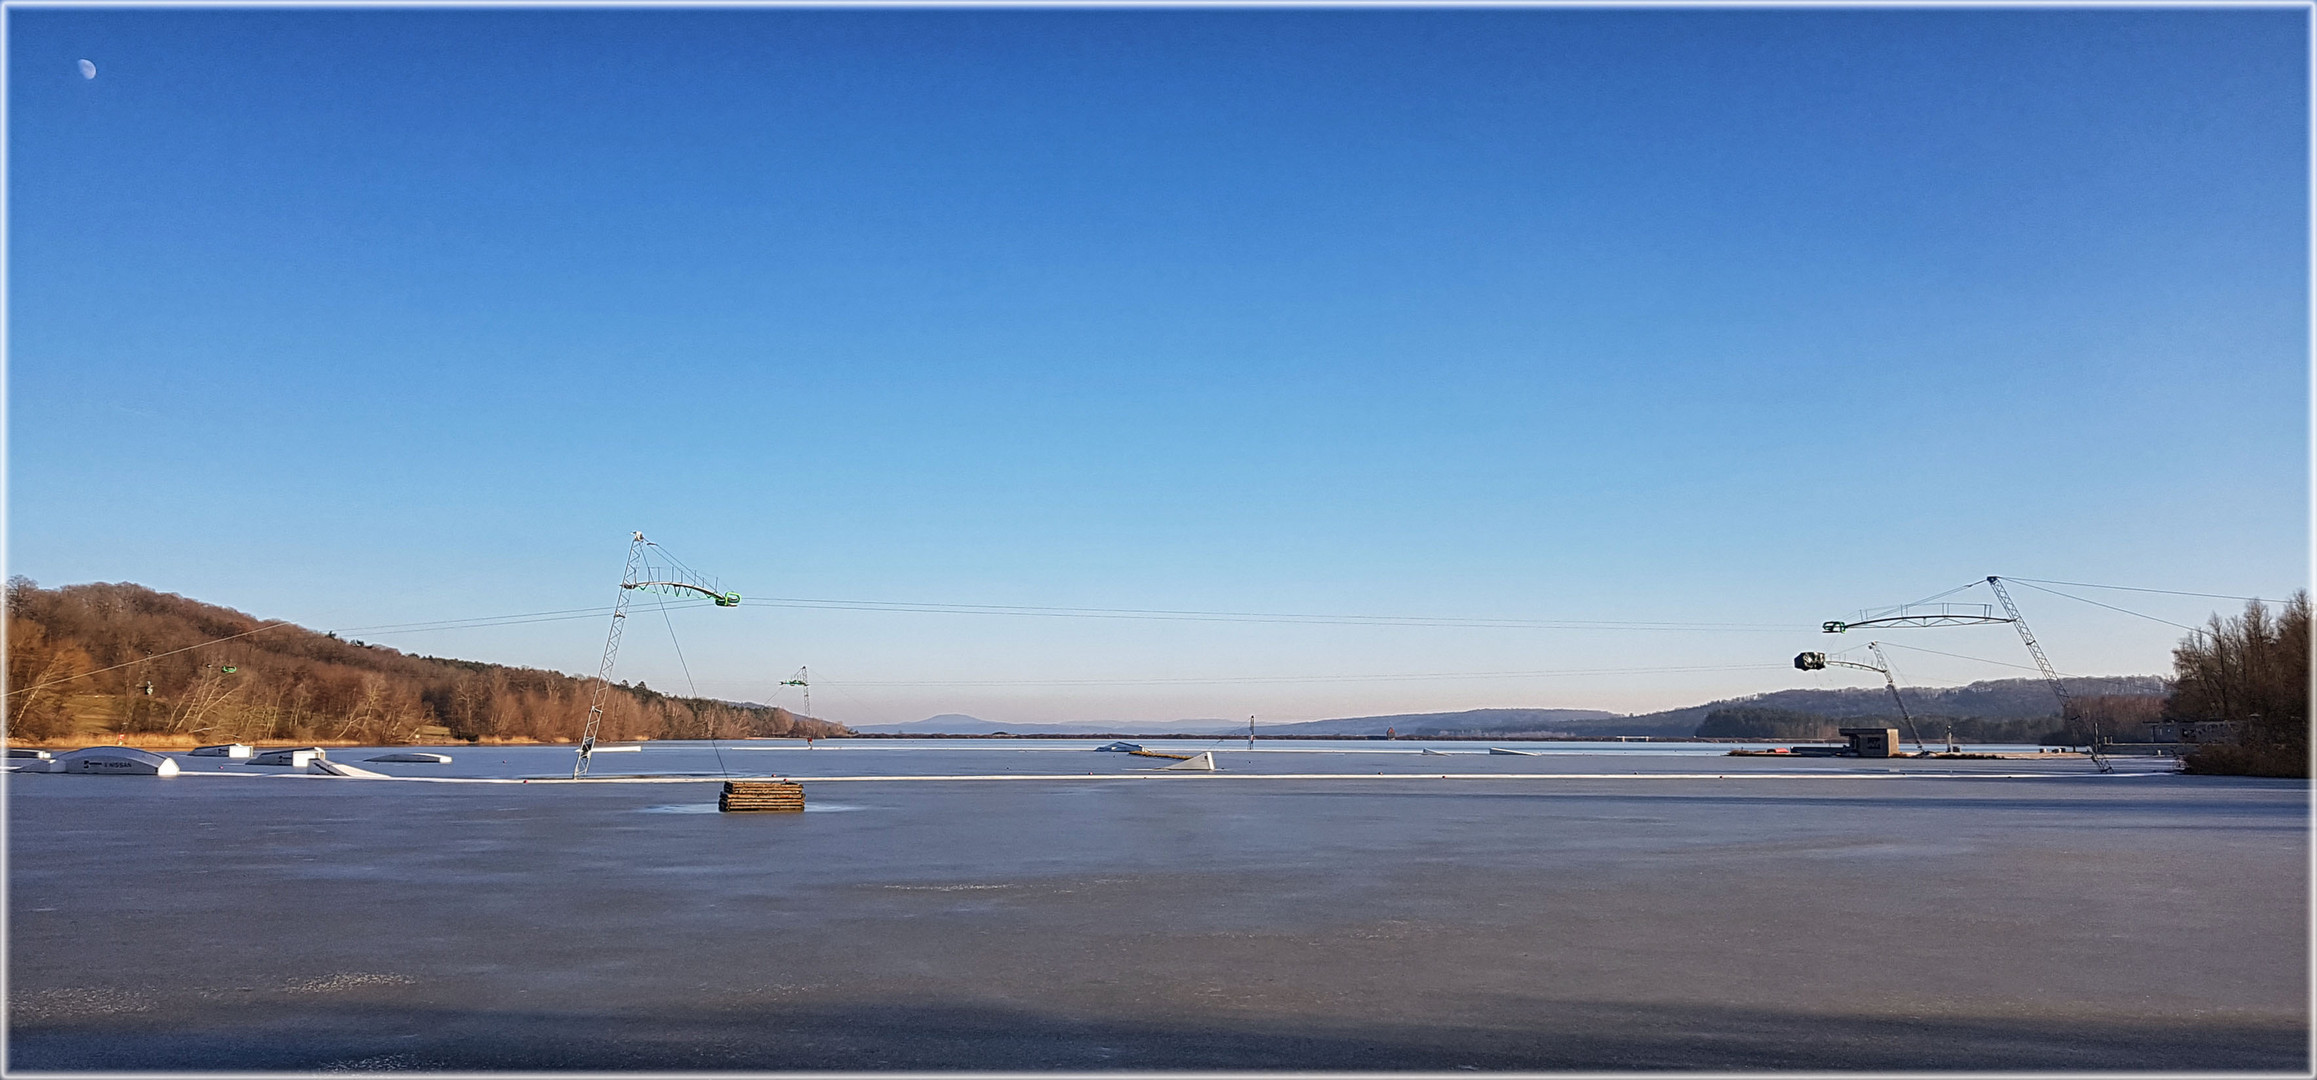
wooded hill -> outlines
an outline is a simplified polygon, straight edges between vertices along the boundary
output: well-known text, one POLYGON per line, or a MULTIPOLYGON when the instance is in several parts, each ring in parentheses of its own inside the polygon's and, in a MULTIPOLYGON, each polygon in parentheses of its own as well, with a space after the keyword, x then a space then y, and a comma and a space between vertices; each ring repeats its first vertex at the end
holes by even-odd
MULTIPOLYGON (((262 629, 267 619, 126 583, 94 583, 47 589, 17 577, 7 584, 8 736, 21 740, 143 734, 192 737, 205 742, 281 739, 393 744, 461 739, 577 740, 584 727, 594 681, 551 671, 414 655, 288 625, 262 629)), ((844 726, 776 708, 676 697, 623 683, 608 694, 600 739, 827 736, 846 734, 844 726)))
MULTIPOLYGON (((2062 678, 2077 709, 2070 723, 2062 723, 2058 699, 2044 679, 2028 678, 1980 681, 1957 687, 1901 687, 1907 709, 1926 736, 1938 737, 1952 724, 1958 737, 1969 741, 2071 744, 2085 741, 2089 718, 2096 717, 2110 740, 2137 741, 2145 736, 2141 723, 2158 719, 2172 684, 2158 675, 2062 678)), ((1850 688, 1777 691, 1629 718, 1634 722, 1687 730, 1701 737, 1830 738, 1845 723, 1899 724, 1899 711, 1885 688, 1850 688)))
MULTIPOLYGON (((1885 688, 1786 689, 1630 717, 1592 711, 1537 709, 1480 709, 1461 712, 1346 718, 1273 729, 1319 728, 1347 735, 1380 735, 1390 726, 1403 736, 1534 735, 1564 737, 1613 736, 1771 738, 1825 738, 1847 723, 1897 722, 1898 713, 1885 688), (1731 729, 1731 721, 1744 718, 1746 730, 1731 729)), ((1943 734, 1951 721, 1960 739, 2005 742, 2070 741, 2061 721, 2058 702, 2049 685, 2038 678, 1981 681, 1958 687, 1903 687, 1909 711, 1929 734, 1943 734)), ((2153 675, 2062 679, 2081 707, 2096 711, 2111 738, 2138 738, 2138 721, 2156 719, 2171 683, 2153 675)))

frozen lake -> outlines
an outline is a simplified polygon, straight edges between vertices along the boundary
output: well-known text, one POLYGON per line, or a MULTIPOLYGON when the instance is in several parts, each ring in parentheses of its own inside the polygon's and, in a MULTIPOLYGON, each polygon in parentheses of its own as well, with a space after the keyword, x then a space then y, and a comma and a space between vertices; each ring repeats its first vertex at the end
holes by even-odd
MULTIPOLYGON (((1920 762, 1907 759, 1730 759, 1733 744, 1593 741, 1258 740, 1251 749, 1243 739, 1146 740, 1137 744, 1155 753, 1181 755, 1212 751, 1222 770, 1250 774, 1491 772, 1509 775, 1574 772, 1794 772, 1820 776, 1835 771, 1885 774, 1896 768, 1935 772, 2051 770, 2058 774, 2093 771, 2082 759, 1920 762)), ((1110 739, 831 740, 660 741, 599 747, 590 764, 590 778, 794 778, 882 775, 1057 774, 1142 775, 1167 762, 1124 753, 1090 753, 1110 739)), ((329 759, 400 778, 566 779, 571 773, 576 748, 567 745, 329 748, 329 759), (425 749, 452 757, 448 764, 368 761, 374 755, 425 749)), ((187 773, 280 777, 291 770, 174 754, 187 773)), ((2118 758, 2126 771, 2169 771, 2169 760, 2118 758)), ((1972 752, 2036 753, 2033 745, 1966 746, 1972 752)))
POLYGON ((1542 756, 1488 755, 1486 743, 1146 741, 1170 754, 1213 749, 1222 773, 1150 775, 1161 760, 1089 751, 1084 740, 663 744, 595 758, 592 783, 520 781, 569 775, 571 747, 453 747, 450 765, 368 763, 362 750, 331 749, 330 759, 400 776, 499 782, 391 783, 299 776, 181 755, 178 778, 9 776, 11 1068, 48 1069, 1568 1069, 2306 1069, 2308 785, 2178 776, 2143 758, 2101 777, 2083 759, 1973 761, 1729 758, 1711 744, 1494 744, 1542 756), (715 781, 725 772, 798 778, 815 813, 714 814, 715 781))

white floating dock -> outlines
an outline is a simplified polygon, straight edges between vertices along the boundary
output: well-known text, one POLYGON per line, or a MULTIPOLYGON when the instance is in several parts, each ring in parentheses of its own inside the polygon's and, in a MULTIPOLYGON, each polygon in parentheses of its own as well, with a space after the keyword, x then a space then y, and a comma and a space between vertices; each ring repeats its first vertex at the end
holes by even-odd
POLYGON ((231 759, 250 759, 253 755, 254 749, 250 744, 232 743, 196 747, 189 752, 189 756, 214 757, 223 757, 231 759))

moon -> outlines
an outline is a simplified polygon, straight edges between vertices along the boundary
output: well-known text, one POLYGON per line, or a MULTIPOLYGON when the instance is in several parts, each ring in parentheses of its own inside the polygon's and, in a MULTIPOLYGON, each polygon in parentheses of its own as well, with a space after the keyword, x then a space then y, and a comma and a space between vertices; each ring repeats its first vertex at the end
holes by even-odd
POLYGON ((84 58, 78 61, 78 69, 85 80, 93 80, 97 74, 97 68, 93 61, 84 58))

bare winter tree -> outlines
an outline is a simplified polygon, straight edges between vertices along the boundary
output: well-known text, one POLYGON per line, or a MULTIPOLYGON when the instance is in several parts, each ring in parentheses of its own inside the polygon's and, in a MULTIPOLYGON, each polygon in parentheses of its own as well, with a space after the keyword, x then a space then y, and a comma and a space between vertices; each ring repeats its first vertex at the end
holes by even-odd
POLYGON ((2214 616, 2207 629, 2183 640, 2174 652, 2176 685, 2164 708, 2170 719, 2232 721, 2239 733, 2234 745, 2207 747, 2187 760, 2188 771, 2305 777, 2309 775, 2310 637, 2311 601, 2306 590, 2298 591, 2275 611, 2258 602, 2249 602, 2243 613, 2232 619, 2214 616))

